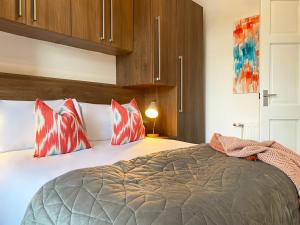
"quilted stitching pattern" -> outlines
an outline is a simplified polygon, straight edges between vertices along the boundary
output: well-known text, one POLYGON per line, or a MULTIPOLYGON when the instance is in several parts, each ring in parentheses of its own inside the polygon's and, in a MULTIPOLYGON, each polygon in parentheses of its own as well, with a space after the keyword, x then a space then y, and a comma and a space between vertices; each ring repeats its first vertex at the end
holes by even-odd
POLYGON ((213 150, 207 145, 156 153, 151 155, 117 163, 111 166, 84 169, 70 172, 51 181, 42 187, 34 197, 28 208, 23 221, 23 225, 108 225, 242 225, 299 225, 300 221, 296 189, 288 177, 279 170, 261 162, 251 162, 235 158, 227 157, 213 150))

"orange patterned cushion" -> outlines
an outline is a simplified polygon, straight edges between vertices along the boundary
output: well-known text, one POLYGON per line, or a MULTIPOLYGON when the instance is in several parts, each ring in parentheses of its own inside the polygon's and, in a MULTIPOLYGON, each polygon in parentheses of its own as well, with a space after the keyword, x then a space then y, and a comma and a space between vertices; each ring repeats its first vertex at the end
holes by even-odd
POLYGON ((64 104, 61 108, 59 112, 57 113, 42 101, 37 98, 35 105, 35 126, 36 130, 35 149, 34 157, 43 157, 53 155, 64 154, 85 149, 92 148, 86 137, 82 122, 77 112, 72 99, 66 100, 64 104))
POLYGON ((130 103, 125 105, 121 105, 113 99, 111 104, 113 115, 113 134, 111 142, 112 145, 116 145, 127 144, 127 143, 143 139, 145 136, 145 129, 142 118, 139 108, 135 99, 133 99, 130 103))

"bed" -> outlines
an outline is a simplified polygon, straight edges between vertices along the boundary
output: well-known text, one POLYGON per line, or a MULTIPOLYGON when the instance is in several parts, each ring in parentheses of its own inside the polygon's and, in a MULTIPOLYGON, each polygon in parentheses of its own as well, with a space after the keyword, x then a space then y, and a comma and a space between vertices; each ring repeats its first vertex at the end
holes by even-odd
MULTIPOLYGON (((296 188, 289 178, 282 172, 274 167, 261 162, 252 162, 241 159, 229 157, 215 151, 207 145, 198 145, 166 139, 147 139, 120 146, 112 146, 109 140, 92 142, 93 149, 43 158, 33 158, 34 148, 25 150, 0 153, 0 225, 65 225, 69 224, 76 225, 151 225, 241 225, 300 225, 300 215, 296 188)), ((144 95, 140 90, 120 88, 115 86, 73 81, 64 81, 53 79, 0 74, 0 99, 7 99, 32 101, 37 97, 48 100, 65 98, 67 96, 86 102, 108 105, 113 97, 125 103, 135 96, 143 104, 144 95)))
MULTIPOLYGON (((278 169, 262 162, 254 162, 226 156, 213 150, 209 145, 193 145, 176 141, 157 139, 146 139, 140 142, 112 149, 107 143, 99 143, 94 151, 77 153, 71 156, 65 156, 64 161, 73 165, 67 168, 64 162, 58 172, 48 172, 57 165, 54 158, 43 164, 43 171, 47 171, 47 178, 51 179, 68 170, 97 165, 96 167, 74 170, 52 180, 43 186, 32 199, 24 216, 23 225, 41 224, 46 225, 63 225, 67 224, 78 225, 106 225, 110 224, 119 225, 187 225, 242 225, 300 225, 300 217, 296 188, 288 177, 278 169), (132 159, 133 160, 119 162, 110 166, 98 166, 113 163, 121 159, 132 159), (76 158, 79 165, 72 164, 76 158), (88 161, 88 155, 92 156, 88 161)), ((23 205, 19 209, 20 218, 27 202, 42 183, 47 182, 44 178, 31 184, 26 197, 19 195, 16 199, 22 198, 23 205)), ((35 177, 24 177, 24 184, 35 177)), ((15 215, 6 215, 7 211, 5 215, 8 221, 15 215)), ((11 204, 11 200, 7 199, 5 204, 11 204)), ((19 164, 21 170, 29 174, 19 164)), ((35 170, 32 166, 29 170, 35 170)))
POLYGON ((0 225, 20 225, 22 219, 27 207, 35 193, 47 182, 63 174, 73 170, 104 165, 110 165, 121 160, 129 160, 139 156, 143 156, 149 154, 161 151, 191 146, 191 144, 172 140, 154 139, 147 138, 142 141, 121 146, 114 147, 110 145, 110 141, 102 141, 93 143, 93 150, 86 150, 70 154, 43 158, 39 159, 33 158, 33 149, 4 153, 0 154, 0 193, 1 205, 6 207, 0 207, 0 225))

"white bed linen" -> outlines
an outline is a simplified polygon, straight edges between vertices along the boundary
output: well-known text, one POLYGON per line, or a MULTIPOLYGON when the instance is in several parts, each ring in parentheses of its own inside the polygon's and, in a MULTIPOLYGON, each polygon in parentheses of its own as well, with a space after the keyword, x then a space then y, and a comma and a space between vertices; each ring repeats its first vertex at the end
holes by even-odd
POLYGON ((127 160, 156 152, 192 146, 192 144, 171 140, 145 138, 147 139, 121 146, 111 146, 109 141, 102 141, 93 143, 94 149, 77 152, 70 154, 47 157, 38 159, 33 157, 33 149, 13 152, 9 152, 0 154, 0 225, 20 225, 20 224, 30 200, 43 184, 67 172, 77 169, 112 164, 121 160, 127 160))

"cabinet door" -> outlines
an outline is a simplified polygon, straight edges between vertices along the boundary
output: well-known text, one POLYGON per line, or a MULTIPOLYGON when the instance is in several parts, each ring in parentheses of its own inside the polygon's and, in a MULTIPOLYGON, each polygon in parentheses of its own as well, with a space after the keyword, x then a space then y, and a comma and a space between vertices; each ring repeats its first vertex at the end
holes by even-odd
POLYGON ((125 86, 176 86, 177 47, 176 44, 177 35, 176 30, 176 5, 177 0, 134 0, 134 45, 132 54, 117 57, 117 84, 125 86))
POLYGON ((153 36, 154 47, 153 51, 154 55, 154 63, 153 67, 155 76, 154 81, 156 84, 171 85, 176 85, 176 77, 177 55, 177 48, 176 44, 177 36, 176 20, 177 16, 177 0, 152 0, 153 21, 153 25, 154 29, 153 36))
POLYGON ((190 0, 178 0, 178 40, 177 44, 178 48, 177 74, 178 80, 178 136, 178 140, 194 143, 200 143, 204 142, 204 107, 203 64, 203 8, 190 0))
POLYGON ((177 120, 177 124, 178 128, 177 133, 177 139, 183 141, 185 140, 185 123, 184 125, 185 119, 184 99, 185 95, 184 92, 186 88, 185 83, 185 76, 187 71, 186 68, 186 64, 188 59, 187 57, 188 55, 185 46, 188 42, 186 40, 188 36, 185 32, 188 32, 187 25, 188 21, 186 17, 187 11, 187 0, 177 0, 177 24, 178 28, 177 33, 178 37, 177 38, 177 53, 178 57, 177 66, 177 80, 178 94, 177 103, 178 107, 177 112, 178 113, 177 120))
POLYGON ((105 41, 107 39, 107 35, 105 29, 105 20, 107 9, 106 11, 107 0, 72 0, 71 13, 72 11, 72 36, 78 38, 98 43, 105 41))
POLYGON ((128 86, 153 85, 153 53, 153 25, 153 18, 152 14, 151 9, 152 0, 135 0, 133 14, 134 12, 134 32, 133 51, 131 54, 119 56, 117 58, 117 84, 123 86, 128 86))
POLYGON ((109 32, 110 34, 109 41, 113 47, 119 48, 127 50, 132 50, 133 48, 133 0, 108 0, 109 2, 110 7, 110 11, 109 15, 110 15, 109 21, 110 19, 109 32))
POLYGON ((26 21, 26 15, 25 8, 26 10, 25 4, 25 0, 0 0, 0 18, 9 19, 7 20, 16 21, 21 23, 25 23, 26 21))
POLYGON ((27 24, 36 27, 48 30, 54 32, 70 35, 71 33, 71 18, 70 14, 71 6, 71 0, 27 0, 27 24))

